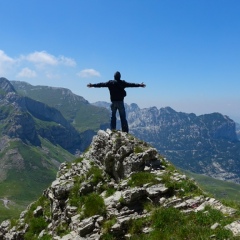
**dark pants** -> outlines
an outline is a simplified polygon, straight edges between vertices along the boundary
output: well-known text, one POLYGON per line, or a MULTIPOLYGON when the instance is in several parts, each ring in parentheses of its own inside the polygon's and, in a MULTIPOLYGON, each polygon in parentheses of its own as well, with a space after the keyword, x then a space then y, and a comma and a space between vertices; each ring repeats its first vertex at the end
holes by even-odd
POLYGON ((111 130, 115 130, 116 128, 116 114, 117 110, 119 111, 119 115, 120 115, 122 131, 128 133, 129 129, 128 128, 128 123, 126 119, 126 115, 125 111, 124 102, 122 101, 112 101, 111 108, 112 112, 111 121, 111 130))

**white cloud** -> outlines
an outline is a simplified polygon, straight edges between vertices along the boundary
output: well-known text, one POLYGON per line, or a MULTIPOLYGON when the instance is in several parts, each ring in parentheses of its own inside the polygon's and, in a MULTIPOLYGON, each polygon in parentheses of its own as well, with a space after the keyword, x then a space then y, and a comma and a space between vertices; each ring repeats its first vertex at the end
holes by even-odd
POLYGON ((5 51, 0 50, 0 74, 2 75, 6 74, 7 69, 12 66, 12 65, 15 61, 14 59, 8 56, 3 52, 5 51))
POLYGON ((24 57, 23 55, 23 58, 30 62, 38 64, 49 65, 57 65, 58 63, 58 61, 56 57, 44 51, 40 51, 42 52, 37 52, 31 53, 24 57))
POLYGON ((73 59, 62 56, 59 57, 59 62, 67 66, 76 66, 76 63, 73 59))
POLYGON ((101 76, 99 72, 93 69, 83 69, 85 70, 80 71, 77 75, 82 78, 99 77, 101 76))
POLYGON ((44 77, 52 79, 59 79, 65 75, 69 72, 71 73, 70 67, 71 68, 77 65, 74 59, 61 55, 55 56, 45 51, 36 51, 25 54, 14 58, 7 55, 4 51, 0 49, 0 76, 7 76, 11 78, 16 77, 34 78, 35 77, 44 77))
POLYGON ((76 61, 75 63, 74 59, 65 57, 66 56, 61 56, 57 57, 48 53, 45 51, 36 51, 32 53, 31 53, 26 56, 22 56, 22 59, 24 59, 28 61, 41 66, 46 65, 50 65, 54 66, 62 64, 63 65, 67 66, 71 66, 71 67, 76 65, 76 61))
POLYGON ((17 75, 17 77, 20 77, 33 78, 37 76, 36 72, 28 68, 23 68, 17 75))
POLYGON ((14 61, 15 60, 11 58, 4 53, 4 51, 0 50, 0 63, 5 63, 3 62, 8 63, 13 63, 14 61))

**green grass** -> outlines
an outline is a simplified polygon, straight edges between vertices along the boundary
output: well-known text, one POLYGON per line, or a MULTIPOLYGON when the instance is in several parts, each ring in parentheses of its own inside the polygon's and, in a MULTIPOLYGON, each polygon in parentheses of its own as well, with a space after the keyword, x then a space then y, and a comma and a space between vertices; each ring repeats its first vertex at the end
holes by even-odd
POLYGON ((9 209, 4 206, 2 201, 0 201, 0 222, 1 222, 8 219, 15 219, 19 218, 19 214, 26 209, 26 208, 30 203, 30 201, 15 201, 8 204, 9 209))
MULTIPOLYGON (((24 238, 26 240, 33 240, 38 239, 38 237, 39 233, 47 227, 49 223, 46 222, 45 217, 45 216, 50 217, 50 200, 45 197, 46 196, 41 196, 36 202, 32 203, 29 209, 24 218, 25 222, 29 225, 28 231, 25 233, 24 238), (38 207, 36 206, 42 206, 43 210, 43 216, 34 217, 33 211, 38 207)), ((44 236, 43 240, 44 239, 51 239, 50 236, 44 236)))
POLYGON ((189 239, 197 239, 201 240, 210 239, 210 236, 216 235, 214 239, 234 239, 231 232, 222 227, 226 225, 232 221, 227 217, 218 211, 210 208, 206 209, 208 213, 204 211, 196 212, 198 213, 193 212, 186 214, 174 208, 157 208, 154 212, 150 218, 140 219, 136 221, 131 222, 128 230, 132 237, 131 239, 146 239, 150 240, 161 239, 168 240, 172 239, 176 240, 189 239), (142 231, 143 227, 150 227, 154 230, 148 234, 142 234, 141 229, 142 231), (216 222, 220 223, 220 226, 214 230, 211 229, 211 226, 216 222))
POLYGON ((181 170, 183 172, 188 176, 194 178, 200 187, 205 191, 209 193, 213 196, 218 199, 231 201, 235 201, 240 202, 240 197, 239 199, 240 193, 240 184, 238 184, 231 182, 224 181, 216 179, 203 175, 181 170))
POLYGON ((95 186, 101 181, 103 180, 103 171, 99 168, 95 166, 92 166, 88 172, 86 178, 87 176, 87 180, 90 176, 91 178, 90 182, 95 186))
POLYGON ((134 152, 135 154, 144 152, 144 150, 140 145, 139 147, 138 145, 134 147, 134 152))
POLYGON ((132 187, 139 187, 149 183, 151 185, 159 183, 159 181, 157 180, 155 175, 151 173, 147 172, 137 172, 139 173, 134 173, 130 176, 130 180, 128 181, 128 185, 132 187))
POLYGON ((84 177, 80 177, 78 176, 76 177, 75 177, 74 181, 74 185, 72 189, 70 190, 69 197, 69 202, 71 206, 74 206, 79 208, 80 210, 83 204, 83 202, 82 198, 80 198, 79 190, 82 182, 84 181, 84 177))
MULTIPOLYGON (((37 147, 26 145, 20 141, 16 141, 10 142, 10 146, 9 149, 17 149, 17 150, 24 160, 24 168, 17 168, 16 164, 10 159, 8 160, 8 164, 12 164, 13 168, 7 172, 7 178, 1 182, 0 187, 0 198, 8 198, 13 204, 8 205, 10 209, 3 208, 5 207, 0 204, 0 220, 10 219, 15 218, 26 208, 26 206, 37 199, 56 177, 56 173, 58 168, 59 162, 66 160, 70 160, 74 158, 70 153, 68 153, 61 148, 56 146, 54 146, 47 141, 42 139, 42 142, 44 149, 37 147)), ((6 150, 0 154, 5 154, 8 149, 4 149, 6 150)))
POLYGON ((113 217, 107 220, 103 223, 103 232, 109 232, 111 228, 117 221, 116 217, 113 217))
POLYGON ((116 189, 112 187, 106 187, 106 195, 105 196, 106 198, 113 195, 116 191, 116 189))
MULTIPOLYGON (((12 82, 13 85, 18 93, 44 103, 59 110, 62 114, 78 131, 82 132, 89 129, 98 130, 100 125, 104 124, 109 123, 109 112, 107 109, 94 106, 84 101, 81 97, 67 94, 63 94, 63 89, 59 88, 53 88, 45 86, 34 86, 26 84, 24 86, 24 91, 19 88, 19 85, 12 82)), ((22 86, 25 83, 21 83, 22 86)))
POLYGON ((92 193, 88 195, 87 195, 84 200, 84 207, 83 216, 84 218, 89 217, 96 215, 103 215, 103 217, 106 213, 106 207, 103 198, 96 193, 92 193))
POLYGON ((57 235, 61 237, 69 233, 70 233, 69 227, 67 223, 60 223, 57 228, 56 231, 57 235))

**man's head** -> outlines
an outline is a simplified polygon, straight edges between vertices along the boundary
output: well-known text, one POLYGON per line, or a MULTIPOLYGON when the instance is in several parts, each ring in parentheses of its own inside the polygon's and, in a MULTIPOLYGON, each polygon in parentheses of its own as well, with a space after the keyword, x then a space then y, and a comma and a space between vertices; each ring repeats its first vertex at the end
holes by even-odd
POLYGON ((121 75, 119 71, 117 71, 114 75, 114 79, 116 80, 120 80, 121 79, 121 75))

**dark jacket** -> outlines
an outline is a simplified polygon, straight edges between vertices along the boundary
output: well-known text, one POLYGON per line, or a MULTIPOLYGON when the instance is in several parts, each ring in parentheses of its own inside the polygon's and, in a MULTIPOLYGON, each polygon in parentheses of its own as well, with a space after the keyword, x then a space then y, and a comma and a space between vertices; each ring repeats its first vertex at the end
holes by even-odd
POLYGON ((126 96, 126 92, 125 92, 124 88, 129 87, 139 87, 143 86, 141 84, 133 83, 129 83, 123 80, 109 80, 108 82, 95 84, 91 84, 92 87, 97 87, 99 88, 104 87, 108 87, 108 88, 110 92, 110 97, 111 101, 123 101, 124 97, 126 96))

